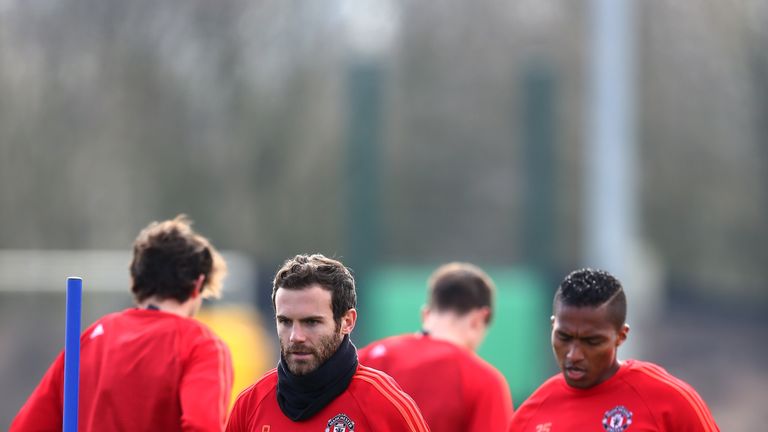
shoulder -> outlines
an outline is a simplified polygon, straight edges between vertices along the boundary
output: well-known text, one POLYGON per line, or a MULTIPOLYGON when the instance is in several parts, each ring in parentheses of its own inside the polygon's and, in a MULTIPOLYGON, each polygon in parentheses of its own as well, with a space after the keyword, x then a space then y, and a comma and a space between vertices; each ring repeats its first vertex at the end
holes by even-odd
POLYGON ((101 322, 108 322, 116 320, 124 319, 126 317, 130 316, 136 308, 129 308, 119 311, 112 312, 104 315, 99 318, 94 324, 101 322))
POLYGON ((177 326, 183 331, 195 336, 210 339, 219 339, 219 337, 204 323, 194 318, 176 317, 177 319, 177 326))
POLYGON ((408 431, 417 432, 424 432, 428 431, 425 420, 413 399, 404 392, 392 377, 381 371, 364 366, 359 365, 350 385, 350 392, 362 407, 369 408, 370 415, 378 418, 371 424, 399 423, 408 425, 408 431))
POLYGON ((264 398, 275 390, 277 385, 277 369, 275 368, 267 372, 256 382, 240 392, 235 401, 235 407, 241 406, 239 407, 247 406, 249 409, 259 405, 264 398))
POLYGON ((372 342, 363 348, 358 350, 358 357, 361 359, 367 359, 379 357, 392 351, 397 350, 407 345, 411 344, 416 337, 413 335, 397 335, 388 337, 372 342))
POLYGON ((487 361, 475 353, 463 350, 459 350, 463 352, 455 354, 457 358, 461 359, 462 363, 466 365, 465 367, 470 368, 474 375, 492 379, 498 380, 506 384, 506 380, 501 372, 495 367, 487 361))
POLYGON ((657 395, 664 394, 684 400, 690 399, 698 396, 692 386, 671 374, 662 367, 652 363, 633 360, 628 366, 627 373, 622 376, 623 380, 632 386, 644 392, 652 392, 657 395))
POLYGON ((220 338, 206 325, 198 319, 181 316, 169 312, 132 308, 112 313, 102 316, 92 326, 103 324, 105 331, 108 326, 122 329, 126 331, 133 331, 146 333, 172 335, 189 339, 201 338, 206 339, 216 340, 220 338))
POLYGON ((135 332, 137 327, 133 320, 136 312, 136 308, 131 308, 120 311, 112 312, 102 316, 95 321, 82 332, 81 337, 81 343, 85 346, 89 346, 91 343, 100 342, 104 339, 99 336, 106 335, 120 335, 120 338, 127 333, 135 332))
POLYGON ((229 348, 221 338, 203 323, 192 318, 178 317, 174 317, 176 337, 179 339, 181 352, 186 356, 194 357, 205 356, 211 356, 225 362, 231 362, 231 354, 229 348))
POLYGON ((548 395, 556 392, 561 389, 563 389, 565 384, 564 379, 562 373, 559 372, 549 378, 538 387, 531 396, 538 395, 548 395))
POLYGON ((497 368, 474 352, 469 351, 460 347, 456 347, 456 350, 449 353, 446 356, 463 377, 463 387, 470 392, 483 394, 486 393, 495 394, 501 391, 507 395, 509 392, 509 386, 505 377, 497 368))
POLYGON ((224 341, 212 330, 205 324, 193 318, 176 316, 172 317, 174 321, 177 334, 183 345, 194 351, 211 352, 215 352, 219 355, 230 356, 229 349, 224 341))
POLYGON ((379 370, 358 364, 358 368, 353 377, 353 383, 355 383, 366 389, 370 390, 374 394, 378 394, 383 395, 387 394, 402 393, 404 394, 401 388, 391 376, 379 370))
POLYGON ((272 394, 273 400, 277 384, 277 369, 272 369, 266 373, 257 381, 239 393, 231 409, 227 423, 226 431, 238 431, 255 430, 254 418, 261 414, 262 404, 268 400, 268 396, 272 394))
POLYGON ((527 424, 529 424, 532 419, 536 417, 544 405, 549 401, 552 396, 557 394, 563 387, 563 382, 562 374, 557 373, 539 386, 520 406, 516 408, 513 414, 511 424, 510 431, 515 430, 523 430, 527 424))
POLYGON ((632 387, 647 400, 653 409, 664 410, 669 410, 680 415, 685 413, 687 418, 702 425, 704 431, 714 431, 718 430, 707 405, 691 385, 667 372, 664 368, 649 362, 631 361, 626 374, 622 377, 625 382, 632 387))
POLYGON ((125 309, 125 310, 113 312, 104 315, 99 318, 90 325, 83 333, 88 333, 99 326, 110 325, 114 323, 119 324, 128 320, 129 320, 135 310, 136 309, 125 309))
POLYGON ((516 411, 537 409, 548 399, 553 395, 557 394, 564 389, 564 381, 561 373, 552 376, 543 383, 525 400, 516 411))
POLYGON ((417 333, 392 336, 373 342, 359 351, 359 357, 364 363, 368 361, 375 365, 374 361, 381 358, 389 362, 397 361, 405 358, 409 359, 409 362, 413 361, 415 352, 419 353, 418 358, 426 362, 430 359, 444 359, 448 357, 454 357, 458 355, 466 355, 467 351, 453 343, 443 340, 433 338, 427 335, 417 333))

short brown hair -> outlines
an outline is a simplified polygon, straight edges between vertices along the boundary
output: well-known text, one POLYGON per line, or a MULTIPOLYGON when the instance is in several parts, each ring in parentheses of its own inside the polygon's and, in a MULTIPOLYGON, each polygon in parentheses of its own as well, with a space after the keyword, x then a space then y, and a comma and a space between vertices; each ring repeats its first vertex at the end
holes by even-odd
POLYGON ((488 306, 491 311, 487 318, 487 323, 491 321, 495 290, 495 286, 491 278, 481 269, 477 266, 469 263, 453 262, 441 266, 435 270, 429 279, 428 284, 429 307, 439 311, 452 311, 462 316, 472 310, 488 306))
POLYGON ((192 222, 187 216, 182 214, 173 219, 160 222, 152 222, 140 232, 133 244, 133 257, 130 267, 132 282, 131 289, 137 302, 155 296, 161 299, 174 299, 180 302, 186 301, 192 293, 195 280, 202 274, 205 278, 202 294, 205 297, 220 297, 223 279, 227 271, 226 263, 221 255, 206 238, 196 233, 191 227, 192 222))
POLYGON ((354 278, 350 270, 339 261, 326 257, 321 254, 300 254, 286 261, 278 271, 273 281, 272 302, 274 309, 276 293, 279 288, 298 290, 306 288, 314 284, 318 284, 324 289, 330 291, 332 295, 332 310, 335 323, 340 326, 341 318, 348 310, 356 307, 356 292, 354 278))

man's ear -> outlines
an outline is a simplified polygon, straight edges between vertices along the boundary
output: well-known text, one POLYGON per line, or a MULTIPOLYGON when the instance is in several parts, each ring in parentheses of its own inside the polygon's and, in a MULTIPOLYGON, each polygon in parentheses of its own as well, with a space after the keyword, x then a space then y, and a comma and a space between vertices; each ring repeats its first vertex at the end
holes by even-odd
POLYGON ((485 306, 476 310, 474 314, 472 319, 472 323, 471 323, 473 327, 487 327, 489 323, 488 319, 491 313, 491 307, 485 306))
POLYGON ((617 343, 617 347, 624 343, 626 340, 628 336, 630 329, 629 325, 625 323, 620 329, 618 333, 617 343))
POLYGON ((204 274, 200 274, 196 280, 195 279, 193 290, 190 296, 190 298, 195 298, 200 295, 202 291, 204 282, 205 282, 205 276, 204 274))
POLYGON ((346 335, 351 333, 355 326, 357 317, 357 312, 355 308, 350 308, 341 318, 341 326, 340 324, 342 334, 346 335))
POLYGON ((430 309, 428 305, 422 305, 421 310, 421 319, 422 323, 425 322, 427 318, 430 313, 430 309))

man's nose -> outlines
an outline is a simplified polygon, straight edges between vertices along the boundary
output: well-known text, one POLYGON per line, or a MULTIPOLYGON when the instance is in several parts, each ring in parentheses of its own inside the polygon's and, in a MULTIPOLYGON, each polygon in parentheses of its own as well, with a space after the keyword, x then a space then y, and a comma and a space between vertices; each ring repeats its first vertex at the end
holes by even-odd
POLYGON ((574 362, 580 361, 584 359, 583 351, 578 343, 572 343, 569 347, 566 356, 567 360, 574 362))
POLYGON ((300 325, 296 324, 292 328, 290 336, 290 341, 295 343, 297 342, 301 342, 305 341, 305 335, 300 325))

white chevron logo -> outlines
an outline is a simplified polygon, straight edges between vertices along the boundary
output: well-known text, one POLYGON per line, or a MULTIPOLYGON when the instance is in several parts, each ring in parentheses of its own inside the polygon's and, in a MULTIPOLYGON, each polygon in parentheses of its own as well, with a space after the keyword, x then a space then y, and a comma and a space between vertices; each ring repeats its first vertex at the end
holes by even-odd
POLYGON ((104 329, 102 325, 103 324, 98 324, 96 328, 94 329, 90 335, 90 339, 92 339, 101 335, 104 334, 104 329))

